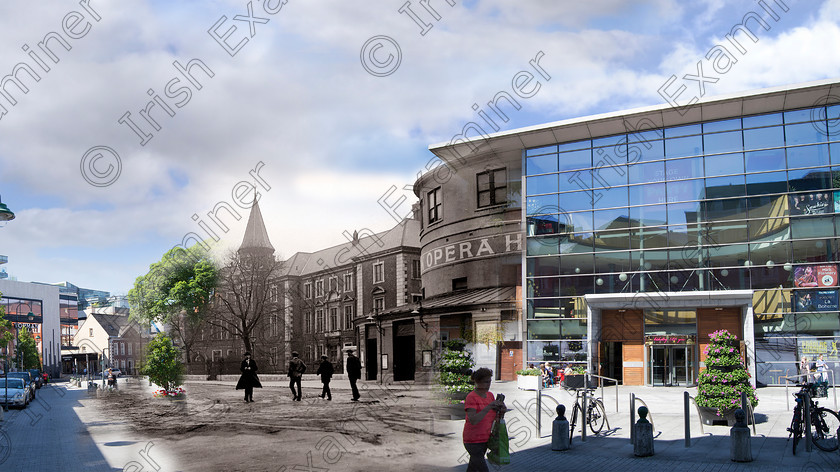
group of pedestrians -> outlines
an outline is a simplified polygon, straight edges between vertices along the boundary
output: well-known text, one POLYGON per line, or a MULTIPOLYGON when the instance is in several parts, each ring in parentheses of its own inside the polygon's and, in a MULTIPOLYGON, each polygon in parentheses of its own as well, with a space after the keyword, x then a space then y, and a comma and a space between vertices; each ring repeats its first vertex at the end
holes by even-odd
POLYGON ((816 371, 816 374, 812 376, 816 382, 828 382, 828 364, 824 359, 822 354, 820 354, 812 366, 807 357, 802 357, 800 360, 799 370, 801 375, 804 375, 804 382, 810 382, 812 377, 811 373, 816 371))
MULTIPOLYGON (((245 389, 244 402, 253 402, 253 388, 263 388, 257 375, 258 368, 249 351, 245 353, 240 367, 241 375, 236 386, 236 390, 245 389)), ((299 356, 299 352, 293 351, 287 374, 289 378, 289 387, 293 396, 293 401, 302 401, 302 388, 301 383, 303 374, 307 371, 307 366, 299 356)), ((352 401, 359 401, 360 395, 356 383, 361 377, 361 362, 354 354, 354 350, 347 350, 346 370, 350 383, 352 394, 352 401)), ((316 374, 320 376, 323 387, 320 397, 332 401, 330 386, 330 382, 334 372, 334 367, 325 354, 321 359, 316 374)))

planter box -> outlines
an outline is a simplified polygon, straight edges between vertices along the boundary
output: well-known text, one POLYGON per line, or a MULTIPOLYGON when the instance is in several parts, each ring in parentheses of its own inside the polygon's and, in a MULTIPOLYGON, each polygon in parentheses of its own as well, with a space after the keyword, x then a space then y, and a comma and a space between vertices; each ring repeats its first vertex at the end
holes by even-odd
MULTIPOLYGON (((736 408, 722 410, 720 416, 717 415, 717 409, 700 406, 697 406, 702 421, 704 425, 717 425, 734 426, 736 422, 734 414, 736 408)), ((747 419, 746 417, 747 424, 752 424, 752 418, 747 411, 747 419)))
POLYGON ((573 375, 566 375, 562 384, 563 388, 578 389, 584 388, 585 380, 585 375, 575 374, 573 375))
POLYGON ((517 375, 517 385, 519 389, 526 390, 539 390, 540 388, 541 376, 529 376, 517 375))

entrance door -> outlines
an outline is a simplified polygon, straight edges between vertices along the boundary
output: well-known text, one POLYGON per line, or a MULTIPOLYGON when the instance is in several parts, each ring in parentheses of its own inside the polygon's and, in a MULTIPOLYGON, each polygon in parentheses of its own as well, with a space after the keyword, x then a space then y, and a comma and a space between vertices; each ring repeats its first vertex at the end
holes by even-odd
POLYGON ((693 384, 693 346, 667 345, 651 346, 649 365, 650 385, 657 386, 688 386, 693 384))
POLYGON ((366 360, 365 364, 366 368, 366 380, 376 380, 378 371, 378 360, 377 343, 376 339, 366 339, 366 360))

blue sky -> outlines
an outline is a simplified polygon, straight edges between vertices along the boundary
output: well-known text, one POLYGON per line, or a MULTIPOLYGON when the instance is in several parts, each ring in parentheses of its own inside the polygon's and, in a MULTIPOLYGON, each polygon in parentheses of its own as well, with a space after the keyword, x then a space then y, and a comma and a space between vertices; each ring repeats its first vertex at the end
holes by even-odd
MULTIPOLYGON (((412 9, 433 27, 424 34, 410 16, 397 12, 404 1, 288 1, 276 15, 264 12, 264 1, 89 1, 93 15, 76 2, 10 0, 0 3, 0 78, 24 62, 40 74, 39 82, 20 74, 28 94, 8 83, 5 89, 17 102, 14 106, 0 96, 7 113, 0 118, 0 196, 18 217, 0 230, 0 253, 10 258, 5 270, 22 281, 68 281, 90 288, 126 293, 136 277, 190 232, 199 230, 191 215, 203 217, 221 202, 232 202, 231 191, 262 161, 260 175, 271 189, 260 188, 260 204, 273 243, 281 257, 343 243, 342 232, 367 228, 384 231, 395 223, 376 201, 393 185, 402 190, 432 158, 427 146, 449 140, 477 116, 470 106, 485 103, 501 90, 510 90, 511 78, 542 50, 541 64, 551 77, 501 125, 502 130, 665 102, 656 91, 669 76, 696 72, 696 63, 751 11, 762 14, 771 29, 753 27, 758 38, 716 84, 707 84, 706 96, 840 77, 840 49, 825 46, 840 43, 840 0, 809 1, 764 0, 779 18, 773 20, 757 1, 595 0, 584 2, 473 0, 450 6, 446 0, 430 0, 440 21, 412 0, 412 9), (399 68, 383 78, 366 73, 359 58, 365 41, 380 34, 398 42, 402 56, 399 68), (93 186, 82 176, 82 157, 94 146, 106 146, 120 154, 120 176, 108 186, 93 186), (187 95, 165 96, 168 82, 179 76, 172 62, 186 63, 199 58, 214 76, 191 68, 202 89, 192 84, 188 103, 176 106, 187 95), (49 32, 61 32, 62 19, 76 10, 82 17, 66 52, 55 40, 51 43, 58 63, 36 48, 49 32), (234 56, 229 55, 208 32, 221 17, 219 36, 234 26, 228 44, 248 39, 234 56), (161 129, 156 131, 138 115, 150 100, 149 89, 170 107, 173 117, 158 105, 149 112, 161 129), (146 143, 118 120, 127 112, 154 136, 146 143), (258 22, 251 38, 248 23, 232 19, 246 13, 250 2, 258 22), (29 45, 51 70, 44 72, 20 47, 29 45)), ((239 208, 240 220, 227 216, 219 249, 234 247, 241 241, 248 210, 239 208)), ((107 174, 106 158, 93 170, 107 174)))

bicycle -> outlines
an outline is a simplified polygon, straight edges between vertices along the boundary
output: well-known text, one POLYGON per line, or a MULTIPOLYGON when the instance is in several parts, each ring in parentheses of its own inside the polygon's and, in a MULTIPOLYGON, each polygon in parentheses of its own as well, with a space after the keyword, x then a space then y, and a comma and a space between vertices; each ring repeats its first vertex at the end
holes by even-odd
POLYGON ((840 445, 837 434, 840 429, 840 415, 830 409, 818 406, 818 402, 813 401, 811 395, 816 393, 813 383, 805 383, 798 392, 794 393, 796 403, 791 424, 787 429, 790 434, 788 439, 793 438, 793 454, 795 455, 798 443, 804 432, 805 419, 804 414, 804 398, 807 394, 809 398, 812 443, 823 451, 830 452, 837 450, 840 445))
POLYGON ((580 412, 582 421, 584 421, 584 425, 588 425, 593 434, 598 434, 603 428, 606 418, 606 413, 601 397, 591 397, 590 394, 595 392, 595 388, 575 389, 576 395, 575 403, 573 407, 572 418, 570 425, 569 443, 571 444, 578 415, 580 412), (585 418, 583 413, 582 398, 585 394, 588 398, 585 418))

